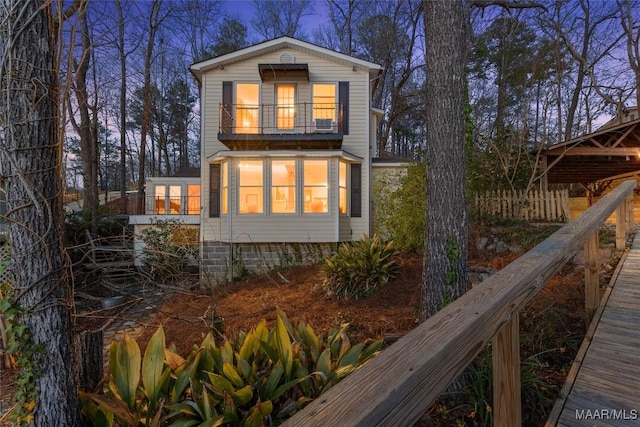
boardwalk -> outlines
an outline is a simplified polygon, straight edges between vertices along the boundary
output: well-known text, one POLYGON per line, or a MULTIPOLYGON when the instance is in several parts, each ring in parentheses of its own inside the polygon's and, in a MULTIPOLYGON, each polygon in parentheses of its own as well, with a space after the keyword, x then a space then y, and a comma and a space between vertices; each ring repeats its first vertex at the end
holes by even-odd
POLYGON ((549 420, 548 426, 640 426, 640 233, 637 233, 631 249, 624 262, 612 289, 608 289, 596 317, 600 316, 599 322, 591 326, 561 394, 567 398, 563 401, 556 404, 549 420), (587 346, 590 336, 592 341, 587 346))

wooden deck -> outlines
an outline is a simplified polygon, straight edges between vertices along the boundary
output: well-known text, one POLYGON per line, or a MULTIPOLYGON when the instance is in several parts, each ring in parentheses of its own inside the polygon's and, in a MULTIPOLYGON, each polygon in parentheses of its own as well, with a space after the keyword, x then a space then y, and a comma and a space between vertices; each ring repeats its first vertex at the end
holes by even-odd
POLYGON ((607 288, 600 306, 591 325, 561 393, 560 398, 552 410, 547 426, 623 426, 640 425, 640 233, 637 233, 630 250, 618 271, 613 287, 607 288))

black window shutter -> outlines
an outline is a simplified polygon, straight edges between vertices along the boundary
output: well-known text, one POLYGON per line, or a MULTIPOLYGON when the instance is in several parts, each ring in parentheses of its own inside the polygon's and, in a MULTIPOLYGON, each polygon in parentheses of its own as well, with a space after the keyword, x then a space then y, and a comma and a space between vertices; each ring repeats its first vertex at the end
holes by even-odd
POLYGON ((221 173, 221 164, 210 164, 210 182, 209 213, 209 217, 214 218, 219 218, 221 212, 220 195, 221 173))
POLYGON ((222 107, 220 113, 220 132, 224 134, 232 134, 232 121, 233 116, 232 112, 233 106, 232 107, 233 99, 233 82, 229 81, 224 81, 222 91, 222 107))
POLYGON ((339 82, 339 88, 338 92, 339 104, 342 105, 342 134, 349 134, 349 82, 339 82))
POLYGON ((362 217, 362 179, 361 174, 362 164, 351 164, 351 217, 362 217))

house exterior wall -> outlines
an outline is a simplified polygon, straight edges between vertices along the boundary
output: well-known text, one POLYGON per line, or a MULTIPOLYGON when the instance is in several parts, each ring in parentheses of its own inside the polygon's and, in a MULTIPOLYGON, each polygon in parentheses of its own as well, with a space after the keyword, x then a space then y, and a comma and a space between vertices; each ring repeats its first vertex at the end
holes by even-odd
MULTIPOLYGON (((375 124, 370 106, 371 78, 370 69, 355 66, 322 50, 294 45, 286 45, 280 49, 266 53, 251 55, 242 60, 228 62, 208 69, 199 76, 201 93, 201 177, 202 217, 201 228, 203 271, 207 274, 221 274, 223 247, 229 243, 255 245, 286 243, 331 245, 341 241, 361 238, 370 229, 370 167, 371 149, 375 140, 375 124), (341 150, 316 150, 311 153, 305 151, 233 153, 218 138, 221 102, 223 98, 223 82, 234 82, 233 92, 236 93, 236 83, 256 83, 260 85, 259 96, 261 104, 275 104, 275 84, 292 83, 296 85, 296 103, 312 102, 312 83, 336 83, 336 103, 338 99, 337 87, 339 82, 349 82, 348 134, 343 135, 341 150), (265 159, 265 165, 273 158, 295 159, 299 162, 309 158, 329 159, 329 213, 316 214, 302 213, 299 206, 295 214, 271 214, 265 202, 265 214, 240 214, 238 210, 237 164, 248 157, 265 159), (361 217, 352 217, 338 213, 338 169, 339 160, 361 164, 361 217), (229 196, 228 212, 217 218, 209 218, 210 164, 227 162, 229 170, 228 180, 229 196), (261 81, 258 64, 280 63, 282 53, 294 55, 296 64, 308 64, 309 81, 279 79, 275 81, 261 81)), ((296 188, 303 185, 299 173, 296 188)), ((265 182, 265 193, 271 189, 265 182)), ((269 172, 265 166, 265 179, 269 172)))

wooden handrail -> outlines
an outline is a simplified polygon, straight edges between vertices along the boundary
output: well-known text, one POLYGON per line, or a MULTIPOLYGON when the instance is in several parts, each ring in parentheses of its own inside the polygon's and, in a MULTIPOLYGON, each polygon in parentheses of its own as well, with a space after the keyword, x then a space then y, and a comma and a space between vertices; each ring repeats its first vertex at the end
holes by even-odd
MULTIPOLYGON (((513 331, 520 310, 533 298, 549 279, 561 269, 599 228, 610 215, 631 196, 636 185, 636 181, 626 181, 604 197, 577 219, 566 225, 534 248, 471 290, 410 332, 375 358, 324 394, 286 422, 284 426, 368 426, 378 425, 393 426, 411 425, 423 415, 430 405, 464 370, 498 333, 502 333, 505 326, 513 331)), ((512 419, 499 419, 495 408, 495 425, 514 425, 519 421, 512 419)), ((519 376, 519 367, 504 367, 505 372, 512 371, 519 376)), ((500 398, 504 405, 514 404, 507 400, 500 398)), ((509 345, 513 345, 513 340, 504 339, 509 345)))

